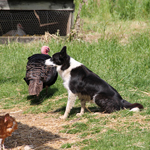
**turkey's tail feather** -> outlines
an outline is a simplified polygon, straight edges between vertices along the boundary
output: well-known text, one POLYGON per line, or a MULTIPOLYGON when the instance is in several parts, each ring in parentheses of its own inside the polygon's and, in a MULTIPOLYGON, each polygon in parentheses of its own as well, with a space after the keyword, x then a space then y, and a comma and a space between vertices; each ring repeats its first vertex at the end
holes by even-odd
POLYGON ((30 80, 28 91, 29 91, 29 95, 34 95, 39 96, 39 95, 43 88, 43 82, 41 80, 37 79, 38 80, 30 80))

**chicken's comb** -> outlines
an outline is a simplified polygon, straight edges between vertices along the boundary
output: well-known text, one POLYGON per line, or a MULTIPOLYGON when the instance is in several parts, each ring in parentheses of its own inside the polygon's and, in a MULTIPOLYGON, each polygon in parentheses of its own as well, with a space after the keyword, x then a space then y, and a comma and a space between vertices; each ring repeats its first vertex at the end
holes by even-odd
POLYGON ((4 122, 5 122, 9 120, 10 116, 8 113, 5 115, 4 122))

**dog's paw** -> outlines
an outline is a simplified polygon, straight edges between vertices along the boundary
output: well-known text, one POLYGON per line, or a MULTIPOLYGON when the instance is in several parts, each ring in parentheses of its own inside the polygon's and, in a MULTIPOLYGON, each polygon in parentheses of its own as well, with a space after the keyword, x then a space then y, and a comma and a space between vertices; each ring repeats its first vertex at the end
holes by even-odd
POLYGON ((82 113, 77 113, 76 116, 82 116, 84 114, 82 113))
POLYGON ((60 116, 59 118, 64 120, 68 118, 64 116, 60 116))

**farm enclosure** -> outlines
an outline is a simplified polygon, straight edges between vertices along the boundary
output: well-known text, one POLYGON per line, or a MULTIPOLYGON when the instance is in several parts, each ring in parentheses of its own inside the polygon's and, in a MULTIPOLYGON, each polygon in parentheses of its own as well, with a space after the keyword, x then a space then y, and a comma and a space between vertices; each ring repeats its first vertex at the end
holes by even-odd
POLYGON ((39 1, 41 0, 36 1, 32 0, 33 1, 20 0, 22 1, 12 0, 13 1, 6 0, 2 0, 0 3, 1 10, 0 13, 0 36, 4 35, 7 32, 11 30, 16 30, 17 27, 16 27, 19 22, 23 27, 23 29, 27 35, 41 35, 45 34, 46 31, 50 33, 50 34, 54 34, 58 32, 59 29, 59 35, 63 36, 67 35, 70 31, 71 28, 73 24, 73 19, 74 5, 72 0, 67 0, 63 1, 63 2, 59 0, 55 1, 47 1, 49 0, 39 1))

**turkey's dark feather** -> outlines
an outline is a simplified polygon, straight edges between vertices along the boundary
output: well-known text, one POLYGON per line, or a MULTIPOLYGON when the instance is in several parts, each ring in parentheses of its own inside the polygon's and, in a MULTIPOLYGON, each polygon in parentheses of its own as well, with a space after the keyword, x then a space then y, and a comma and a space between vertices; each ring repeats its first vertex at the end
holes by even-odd
POLYGON ((51 58, 49 55, 41 54, 35 54, 29 57, 28 56, 28 60, 26 68, 26 75, 24 79, 29 87, 29 94, 32 95, 39 95, 40 91, 41 93, 41 89, 46 87, 46 86, 50 86, 54 84, 57 79, 58 74, 55 67, 49 67, 45 65, 45 60, 51 58), (31 85, 30 86, 30 82, 32 80, 31 84, 34 83, 36 84, 31 85), (40 90, 36 90, 39 89, 40 89, 40 90))

